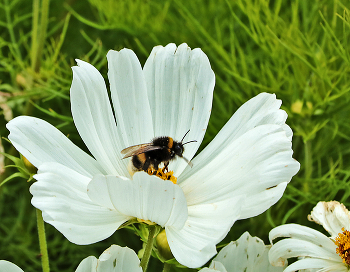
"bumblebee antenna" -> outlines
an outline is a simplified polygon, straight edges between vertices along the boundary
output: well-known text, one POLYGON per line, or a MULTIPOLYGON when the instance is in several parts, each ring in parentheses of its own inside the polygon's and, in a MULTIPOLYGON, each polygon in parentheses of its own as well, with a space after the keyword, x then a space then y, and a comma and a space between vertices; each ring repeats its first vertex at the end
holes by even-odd
POLYGON ((183 145, 193 142, 198 142, 196 140, 192 140, 185 143, 182 143, 185 137, 189 132, 191 130, 188 130, 183 137, 181 141, 182 146, 183 145))
POLYGON ((185 143, 181 144, 183 145, 193 142, 198 142, 196 140, 193 140, 189 141, 185 143))
POLYGON ((187 134, 189 133, 190 129, 185 133, 185 134, 182 139, 181 142, 181 144, 187 134))

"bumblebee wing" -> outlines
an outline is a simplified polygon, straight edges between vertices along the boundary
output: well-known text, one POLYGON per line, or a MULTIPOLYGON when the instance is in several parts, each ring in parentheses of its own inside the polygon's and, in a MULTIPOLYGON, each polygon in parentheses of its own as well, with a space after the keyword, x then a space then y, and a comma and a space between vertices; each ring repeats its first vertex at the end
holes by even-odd
POLYGON ((122 150, 121 153, 126 155, 122 159, 126 158, 144 153, 150 151, 154 150, 158 150, 162 148, 163 147, 151 145, 153 144, 152 143, 149 143, 145 144, 141 144, 128 147, 122 150))
POLYGON ((149 144, 142 144, 131 146, 126 148, 121 151, 121 154, 125 154, 125 157, 124 155, 123 159, 131 156, 137 155, 142 153, 142 152, 145 148, 146 147, 151 145, 151 143, 147 143, 149 144), (140 150, 141 152, 139 152, 140 150))

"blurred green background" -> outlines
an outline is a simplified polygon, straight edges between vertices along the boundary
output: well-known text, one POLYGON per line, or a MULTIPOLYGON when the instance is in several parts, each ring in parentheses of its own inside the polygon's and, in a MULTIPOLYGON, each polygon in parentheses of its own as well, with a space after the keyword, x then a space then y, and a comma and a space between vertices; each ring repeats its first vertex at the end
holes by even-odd
MULTIPOLYGON (((44 119, 57 127, 75 143, 86 150, 73 124, 70 111, 69 90, 72 78, 71 66, 75 65, 74 59, 78 58, 90 62, 107 78, 106 52, 110 49, 120 50, 125 47, 133 49, 143 65, 153 47, 173 42, 178 45, 185 42, 192 48, 200 47, 208 56, 216 76, 216 84, 211 118, 202 148, 210 141, 240 105, 260 92, 276 93, 277 97, 283 101, 282 107, 289 115, 287 122, 294 131, 293 145, 294 157, 301 163, 301 169, 288 186, 283 198, 268 211, 257 217, 236 222, 222 244, 235 240, 246 230, 268 243, 268 233, 274 227, 289 221, 321 229, 313 223, 307 221, 307 215, 319 200, 338 200, 350 208, 350 106, 350 65, 349 50, 350 26, 349 1, 325 0, 304 1, 260 0, 194 0, 190 1, 176 0, 165 1, 147 0, 85 0, 49 1, 0 0, 0 134, 2 141, 1 151, 13 156, 20 156, 6 140, 8 133, 5 127, 6 122, 19 115, 31 115, 44 119)), ((13 262, 28 272, 41 270, 36 223, 35 208, 30 204, 31 196, 28 189, 33 181, 27 182, 29 176, 13 167, 4 168, 3 157, 0 157, 0 167, 1 181, 8 181, 0 187, 0 258, 13 262)), ((129 230, 117 231, 111 238, 93 245, 79 246, 70 243, 50 225, 46 225, 51 271, 74 271, 81 260, 90 255, 98 256, 113 243, 130 247, 138 251, 141 247, 141 240, 129 230)), ((163 268, 160 261, 151 258, 149 271, 159 271, 163 268)), ((13 165, 12 161, 6 157, 4 165, 13 165)), ((172 268, 173 272, 188 269, 172 268)))

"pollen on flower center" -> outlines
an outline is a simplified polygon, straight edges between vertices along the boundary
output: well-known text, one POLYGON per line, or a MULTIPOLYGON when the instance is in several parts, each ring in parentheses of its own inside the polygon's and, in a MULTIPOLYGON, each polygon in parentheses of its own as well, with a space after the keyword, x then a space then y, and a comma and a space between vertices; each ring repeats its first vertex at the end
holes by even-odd
POLYGON ((338 234, 338 235, 335 239, 335 243, 337 246, 336 252, 338 253, 338 254, 342 259, 345 264, 350 265, 350 231, 346 230, 344 229, 346 228, 342 228, 342 230, 343 232, 338 234))
POLYGON ((166 167, 160 168, 157 169, 159 170, 155 170, 155 169, 150 167, 150 168, 147 169, 147 173, 150 175, 154 175, 164 180, 169 180, 175 184, 177 183, 177 179, 173 174, 175 173, 172 171, 166 171, 166 167))

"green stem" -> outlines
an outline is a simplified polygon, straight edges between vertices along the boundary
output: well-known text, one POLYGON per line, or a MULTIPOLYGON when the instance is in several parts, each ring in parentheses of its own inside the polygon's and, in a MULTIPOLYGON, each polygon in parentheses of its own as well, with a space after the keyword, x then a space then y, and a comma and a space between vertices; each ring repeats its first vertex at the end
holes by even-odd
POLYGON ((153 246, 153 241, 156 230, 156 226, 155 225, 153 226, 149 226, 149 229, 148 238, 145 250, 142 258, 140 264, 141 267, 143 272, 146 272, 149 260, 152 252, 153 246))
POLYGON ((39 15, 40 5, 39 0, 33 0, 33 9, 32 28, 32 33, 31 52, 31 62, 32 70, 34 70, 36 65, 38 42, 38 37, 39 19, 39 15))
POLYGON ((311 141, 309 140, 304 144, 305 158, 305 178, 306 182, 304 182, 303 187, 304 192, 309 192, 309 183, 312 176, 313 169, 312 160, 312 154, 311 141))
POLYGON ((42 268, 43 272, 50 272, 49 263, 48 253, 47 248, 46 237, 44 223, 41 210, 37 209, 36 208, 37 220, 37 225, 39 238, 39 242, 41 255, 42 268))
POLYGON ((37 47, 36 58, 34 61, 35 65, 34 66, 34 70, 35 72, 39 72, 40 68, 40 64, 43 50, 46 37, 47 28, 48 24, 49 10, 49 6, 50 0, 43 0, 42 3, 41 13, 40 24, 40 28, 39 41, 37 47))
POLYGON ((161 272, 170 272, 171 267, 172 265, 168 263, 164 263, 163 271, 161 272))
POLYGON ((10 12, 11 8, 10 3, 9 5, 8 0, 5 0, 5 5, 4 5, 6 20, 7 27, 9 32, 10 36, 11 43, 17 55, 15 55, 18 61, 22 60, 22 58, 21 53, 16 40, 14 32, 14 26, 12 21, 10 12))

